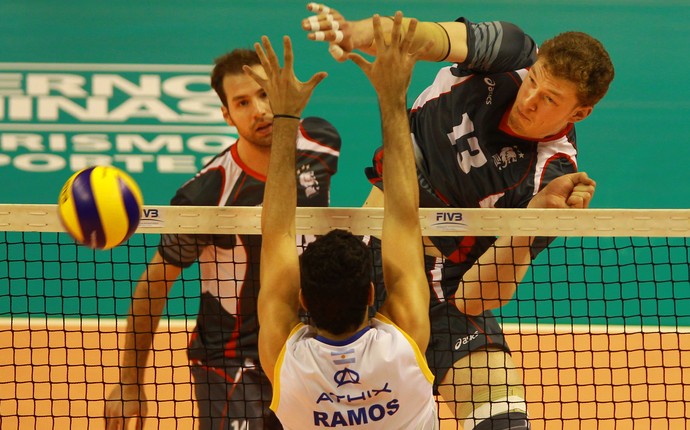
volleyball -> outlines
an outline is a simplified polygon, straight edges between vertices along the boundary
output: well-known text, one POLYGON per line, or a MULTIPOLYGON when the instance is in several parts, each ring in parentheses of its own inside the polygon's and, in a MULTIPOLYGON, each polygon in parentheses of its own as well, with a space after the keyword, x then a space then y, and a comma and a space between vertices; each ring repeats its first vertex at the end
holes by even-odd
POLYGON ((82 169, 71 176, 63 186, 59 196, 58 205, 59 218, 66 231, 79 243, 94 249, 110 249, 121 244, 130 238, 138 227, 142 212, 143 200, 140 189, 136 183, 128 174, 113 166, 95 166, 82 169))

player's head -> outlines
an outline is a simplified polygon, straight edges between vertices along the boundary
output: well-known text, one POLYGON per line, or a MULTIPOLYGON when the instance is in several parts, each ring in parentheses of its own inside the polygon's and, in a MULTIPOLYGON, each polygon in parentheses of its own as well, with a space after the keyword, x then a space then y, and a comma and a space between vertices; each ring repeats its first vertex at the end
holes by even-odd
POLYGON ((254 50, 244 49, 236 49, 226 54, 217 58, 211 76, 211 85, 217 94, 222 103, 221 110, 224 118, 229 125, 236 127, 240 138, 257 145, 264 146, 270 146, 272 137, 272 113, 267 95, 263 89, 249 76, 243 70, 243 66, 247 65, 262 75, 264 74, 258 55, 254 50))
POLYGON ((519 89, 515 102, 508 118, 508 124, 514 132, 524 137, 539 139, 553 135, 561 131, 567 124, 579 121, 587 117, 592 111, 595 104, 605 95, 614 76, 613 66, 608 54, 600 42, 585 33, 577 32, 566 32, 546 41, 540 48, 537 61, 530 69, 519 89))
POLYGON ((223 105, 227 107, 228 103, 226 94, 223 83, 225 77, 231 75, 244 75, 243 65, 254 66, 260 66, 260 60, 257 53, 253 50, 248 49, 238 48, 215 59, 214 63, 214 67, 211 74, 211 85, 218 96, 223 105))
POLYGON ((547 71, 555 77, 564 79, 576 85, 577 96, 580 106, 593 106, 604 97, 614 77, 614 68, 608 53, 600 42, 586 33, 572 31, 559 34, 555 37, 544 42, 539 50, 538 59, 547 71))
POLYGON ((346 231, 336 229, 321 237, 309 245, 300 257, 301 287, 302 300, 310 315, 315 326, 335 335, 343 334, 356 329, 364 321, 371 298, 371 254, 367 246, 358 238, 346 231))

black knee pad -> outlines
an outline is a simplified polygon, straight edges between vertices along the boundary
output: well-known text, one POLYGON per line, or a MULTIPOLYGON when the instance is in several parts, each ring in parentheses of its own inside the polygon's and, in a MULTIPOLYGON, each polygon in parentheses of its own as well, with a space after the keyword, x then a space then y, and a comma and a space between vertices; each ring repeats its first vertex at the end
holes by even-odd
POLYGON ((509 412, 493 416, 480 422, 473 430, 528 430, 531 428, 526 414, 522 412, 509 412))

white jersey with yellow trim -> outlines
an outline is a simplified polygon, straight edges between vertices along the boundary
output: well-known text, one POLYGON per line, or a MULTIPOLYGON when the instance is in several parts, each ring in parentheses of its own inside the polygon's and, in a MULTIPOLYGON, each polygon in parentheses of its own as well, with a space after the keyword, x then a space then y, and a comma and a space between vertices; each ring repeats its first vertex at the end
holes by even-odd
POLYGON ((331 428, 364 429, 401 429, 434 430, 439 428, 435 402, 432 390, 433 378, 423 353, 409 336, 381 314, 377 314, 367 327, 344 341, 333 341, 317 335, 315 327, 302 324, 297 325, 291 333, 276 364, 273 397, 271 408, 276 414, 286 430, 331 428))

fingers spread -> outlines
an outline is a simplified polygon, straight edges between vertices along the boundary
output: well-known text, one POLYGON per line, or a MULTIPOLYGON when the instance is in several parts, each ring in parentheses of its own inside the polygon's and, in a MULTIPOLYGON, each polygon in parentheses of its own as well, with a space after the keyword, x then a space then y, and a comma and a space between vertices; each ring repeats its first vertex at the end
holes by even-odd
MULTIPOLYGON (((267 36, 262 36, 262 41, 264 48, 266 52, 266 56, 271 69, 277 71, 281 69, 278 60, 277 56, 274 50, 270 41, 267 36)), ((263 65, 263 59, 262 62, 263 65)))
MULTIPOLYGON (((293 68, 293 64, 294 58, 292 49, 291 40, 288 35, 283 37, 284 61, 284 67, 291 70, 293 68)), ((278 61, 276 57, 276 64, 278 61)))

